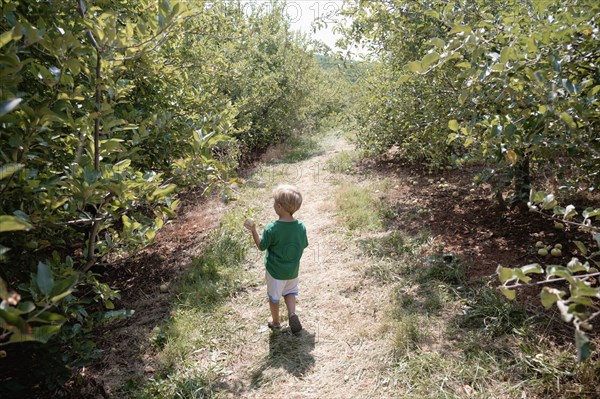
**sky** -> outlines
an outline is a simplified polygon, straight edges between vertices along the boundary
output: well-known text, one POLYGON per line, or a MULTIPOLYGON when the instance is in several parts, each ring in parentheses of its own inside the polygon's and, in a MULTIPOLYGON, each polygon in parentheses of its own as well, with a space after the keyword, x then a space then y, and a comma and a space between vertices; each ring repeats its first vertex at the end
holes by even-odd
MULTIPOLYGON (((343 0, 287 0, 286 5, 285 12, 291 23, 292 29, 300 31, 304 33, 311 33, 314 38, 323 42, 336 51, 335 42, 340 36, 339 34, 334 34, 332 29, 336 21, 339 16, 339 12, 343 4, 343 0), (313 34, 312 23, 321 18, 326 23, 327 27, 319 30, 313 34)), ((245 7, 251 7, 255 4, 268 4, 269 0, 246 0, 245 7)))

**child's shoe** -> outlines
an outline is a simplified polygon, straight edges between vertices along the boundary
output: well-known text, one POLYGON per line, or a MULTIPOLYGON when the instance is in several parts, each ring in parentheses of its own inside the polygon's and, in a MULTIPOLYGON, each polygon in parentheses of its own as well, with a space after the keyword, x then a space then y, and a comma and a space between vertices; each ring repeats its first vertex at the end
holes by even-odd
POLYGON ((289 325, 292 333, 296 333, 302 330, 302 326, 298 317, 296 314, 294 314, 289 316, 289 325))
POLYGON ((276 330, 280 330, 281 328, 281 327, 280 323, 273 323, 271 319, 269 319, 267 324, 270 329, 274 331, 276 330))

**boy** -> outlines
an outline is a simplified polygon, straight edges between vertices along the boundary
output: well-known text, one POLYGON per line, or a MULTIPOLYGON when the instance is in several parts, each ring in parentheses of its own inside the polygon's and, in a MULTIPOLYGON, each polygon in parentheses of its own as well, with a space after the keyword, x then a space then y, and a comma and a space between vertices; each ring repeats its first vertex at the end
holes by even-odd
POLYGON ((274 209, 279 218, 277 221, 269 223, 265 228, 260 239, 254 223, 248 219, 243 225, 251 232, 255 243, 259 250, 266 250, 264 262, 266 269, 266 279, 271 317, 267 325, 273 330, 281 328, 279 317, 279 303, 283 296, 287 307, 289 319, 289 325, 293 334, 302 330, 302 326, 295 312, 296 298, 298 294, 298 278, 299 264, 303 251, 308 245, 305 226, 301 221, 294 219, 293 214, 301 207, 302 197, 300 193, 293 185, 279 185, 273 190, 274 209))

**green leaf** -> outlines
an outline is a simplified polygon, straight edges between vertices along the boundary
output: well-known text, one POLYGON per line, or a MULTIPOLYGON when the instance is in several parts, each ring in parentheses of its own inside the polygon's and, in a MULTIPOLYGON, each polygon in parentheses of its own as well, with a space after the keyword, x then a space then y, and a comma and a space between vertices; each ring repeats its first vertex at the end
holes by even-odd
POLYGON ((51 302, 56 302, 65 297, 69 295, 78 281, 77 275, 73 275, 61 280, 60 280, 55 283, 49 296, 51 297, 51 302))
POLYGON ((575 342, 577 350, 578 358, 579 361, 582 362, 586 360, 590 357, 592 353, 589 338, 581 331, 576 329, 575 334, 575 342))
POLYGON ((512 300, 513 300, 516 298, 516 294, 515 290, 512 290, 505 287, 500 287, 500 291, 505 295, 507 299, 512 300))
POLYGON ((596 288, 587 286, 586 287, 585 282, 581 281, 582 285, 574 287, 571 287, 571 296, 574 297, 590 297, 599 298, 600 300, 600 288, 596 288))
POLYGON ((580 241, 574 240, 573 242, 584 256, 586 256, 588 252, 586 246, 580 241))
POLYGON ((524 275, 536 273, 534 274, 542 274, 544 271, 540 264, 536 263, 532 264, 530 264, 523 266, 520 268, 524 275))
POLYGON ((502 72, 504 71, 506 66, 505 65, 504 63, 496 63, 491 67, 491 71, 498 72, 502 72))
POLYGON ((518 155, 517 154, 513 149, 506 151, 505 155, 510 164, 514 166, 516 163, 518 159, 518 155))
POLYGON ((600 209, 587 208, 582 212, 582 216, 586 219, 600 215, 600 209))
POLYGON ((25 333, 27 334, 17 332, 13 333, 9 339, 9 343, 28 342, 33 341, 43 343, 47 343, 50 338, 60 331, 61 325, 45 325, 47 326, 33 327, 30 333, 25 333))
POLYGON ((570 296, 569 301, 575 304, 580 304, 585 306, 586 307, 593 307, 594 305, 594 300, 590 298, 582 296, 570 296))
POLYGON ((566 279, 568 282, 574 285, 576 284, 574 279, 573 278, 571 271, 565 267, 560 265, 550 265, 549 267, 548 265, 546 272, 547 278, 549 278, 555 276, 566 279))
POLYGON ((459 137, 458 134, 454 133, 450 133, 447 138, 446 143, 449 144, 451 143, 459 137))
POLYGON ((83 174, 84 180, 88 185, 92 186, 97 180, 100 176, 100 173, 94 169, 87 166, 85 166, 84 169, 83 174))
POLYGON ((557 289, 548 287, 544 287, 540 294, 542 305, 547 309, 549 308, 566 294, 565 292, 557 289))
POLYGON ((6 300, 8 297, 8 288, 5 281, 0 277, 0 299, 2 300, 6 300))
POLYGON ((500 58, 500 62, 504 64, 512 60, 516 60, 517 58, 515 51, 512 47, 504 47, 501 51, 500 58))
POLYGON ((453 35, 453 34, 466 32, 470 33, 472 30, 470 26, 466 25, 457 25, 453 27, 448 34, 449 35, 453 35))
POLYGON ((55 313, 46 311, 44 311, 38 315, 34 318, 31 319, 32 322, 37 322, 49 324, 62 324, 66 321, 66 317, 60 314, 55 313))
POLYGON ((0 35, 0 48, 1 48, 11 41, 13 36, 14 28, 13 28, 10 30, 5 32, 0 35))
POLYGON ((496 273, 498 276, 501 283, 503 284, 508 281, 512 280, 516 278, 515 270, 511 268, 507 268, 500 265, 499 264, 496 270, 496 273))
POLYGON ((518 268, 513 270, 515 275, 517 279, 522 281, 525 283, 527 283, 531 281, 531 277, 526 276, 520 268, 518 268))
POLYGON ((448 128, 455 132, 459 130, 459 124, 457 120, 453 119, 448 122, 448 128))
POLYGON ((128 169, 132 161, 130 159, 126 159, 122 161, 121 161, 112 166, 113 171, 118 172, 122 172, 128 169))
POLYGON ((577 127, 577 125, 572 116, 566 112, 562 112, 560 115, 561 119, 572 129, 578 128, 577 127))
POLYGON ((16 26, 11 29, 10 30, 5 32, 0 35, 0 48, 4 47, 8 43, 13 40, 19 40, 22 36, 22 30, 20 26, 16 26))
POLYGON ((461 63, 457 63, 455 66, 459 68, 463 68, 467 69, 471 68, 471 64, 468 62, 460 62, 461 63))
POLYGON ((541 205, 542 209, 545 210, 553 209, 557 204, 557 200, 556 202, 555 197, 553 194, 548 194, 544 199, 541 205))
POLYGON ((421 61, 422 69, 426 69, 440 59, 440 54, 434 51, 425 55, 421 61))
POLYGON ((165 185, 161 186, 155 190, 151 196, 152 199, 161 199, 165 197, 171 193, 176 189, 176 185, 174 184, 167 184, 169 185, 165 185))
POLYGON ((568 205, 564 211, 563 218, 563 219, 568 220, 572 219, 572 218, 578 214, 579 213, 575 210, 575 206, 573 205, 568 205))
POLYGON ((33 228, 33 226, 20 218, 15 216, 5 215, 0 215, 0 232, 13 231, 23 231, 23 230, 27 231, 33 228))
POLYGON ((530 192, 530 201, 533 203, 539 203, 543 202, 547 195, 547 193, 541 191, 537 192, 536 192, 532 189, 530 192))
POLYGON ((20 103, 23 100, 20 98, 14 98, 16 99, 7 100, 0 103, 0 117, 10 112, 16 108, 20 103))
POLYGON ((0 166, 0 180, 1 180, 12 175, 16 172, 22 169, 25 165, 23 164, 15 163, 11 163, 13 164, 8 164, 0 166))
POLYGON ((574 257, 567 263, 567 268, 569 269, 571 273, 576 273, 580 271, 586 271, 587 269, 580 261, 578 258, 574 257))
POLYGON ((124 228, 125 231, 131 231, 133 227, 133 223, 131 219, 127 215, 123 215, 121 219, 122 219, 122 221, 124 228))
POLYGON ((445 44, 444 40, 441 39, 436 37, 437 38, 433 38, 428 41, 428 44, 433 45, 441 49, 445 48, 445 44))
POLYGON ((0 309, 0 327, 6 330, 14 332, 23 332, 28 330, 28 324, 19 316, 19 312, 14 310, 9 307, 8 310, 0 309))
POLYGON ((423 68, 420 61, 411 61, 407 66, 409 71, 417 73, 421 73, 423 70, 423 68))
POLYGON ((562 84, 565 89, 570 93, 568 94, 576 94, 577 90, 575 86, 569 79, 562 79, 562 84))
POLYGON ((45 263, 40 262, 38 263, 36 280, 39 290, 45 295, 49 295, 53 287, 54 283, 51 270, 45 263))
POLYGON ((527 41, 527 49, 529 53, 537 53, 539 50, 535 42, 535 40, 533 37, 529 37, 529 38, 527 41))
POLYGON ((16 308, 17 308, 20 313, 23 314, 29 313, 35 309, 36 307, 34 303, 30 301, 25 301, 27 302, 22 302, 18 304, 16 308))

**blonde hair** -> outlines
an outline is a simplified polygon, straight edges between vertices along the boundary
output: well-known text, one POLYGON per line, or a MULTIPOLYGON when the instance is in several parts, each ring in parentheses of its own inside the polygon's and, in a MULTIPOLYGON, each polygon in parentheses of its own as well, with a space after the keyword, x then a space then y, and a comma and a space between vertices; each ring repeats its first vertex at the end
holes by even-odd
POLYGON ((273 191, 273 197, 275 202, 280 204, 284 209, 292 215, 299 209, 302 203, 302 196, 296 187, 288 184, 281 184, 276 187, 273 191))

